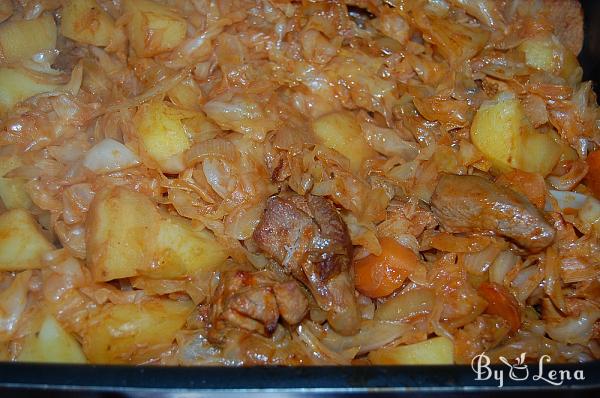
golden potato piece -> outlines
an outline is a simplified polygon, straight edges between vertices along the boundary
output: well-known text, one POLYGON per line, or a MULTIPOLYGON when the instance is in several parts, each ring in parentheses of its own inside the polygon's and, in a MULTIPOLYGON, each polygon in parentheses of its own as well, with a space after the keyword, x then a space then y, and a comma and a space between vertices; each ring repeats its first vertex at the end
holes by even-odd
POLYGON ((540 37, 529 38, 519 45, 519 49, 524 52, 526 64, 537 69, 541 69, 550 73, 557 73, 561 66, 562 46, 550 36, 542 36, 540 37))
POLYGON ((581 80, 582 71, 576 56, 572 52, 559 42, 557 38, 551 35, 540 35, 526 39, 518 48, 525 54, 526 64, 534 68, 558 75, 566 79, 569 84, 575 84, 581 80))
POLYGON ((69 0, 62 8, 61 32, 64 36, 81 43, 99 46, 106 46, 110 44, 112 38, 115 33, 115 25, 112 17, 99 6, 95 0, 69 0))
POLYGON ((326 146, 340 153, 350 160, 351 167, 355 172, 359 170, 365 160, 374 155, 374 152, 368 144, 363 136, 361 128, 354 115, 348 112, 333 112, 320 117, 313 122, 313 130, 315 134, 321 141, 326 146))
POLYGON ((66 332, 52 315, 46 315, 38 332, 31 334, 25 338, 21 351, 16 359, 17 361, 26 362, 74 363, 86 363, 87 361, 79 344, 73 336, 66 332))
POLYGON ((41 268, 42 264, 41 260, 43 255, 47 252, 54 249, 53 245, 48 241, 40 231, 40 228, 32 215, 25 210, 21 209, 12 209, 0 215, 0 271, 16 271, 41 268))
POLYGON ((0 199, 7 209, 22 208, 26 209, 30 207, 32 203, 30 198, 25 189, 25 180, 20 178, 11 178, 5 177, 6 174, 18 167, 22 165, 19 156, 2 156, 0 159, 0 199))
POLYGON ((160 223, 155 253, 151 268, 143 273, 148 276, 155 278, 176 278, 190 275, 199 270, 211 270, 223 263, 228 256, 225 250, 214 237, 212 233, 206 230, 200 230, 193 228, 187 220, 177 216, 166 216, 160 223))
POLYGON ((35 95, 56 90, 60 86, 51 84, 37 82, 29 75, 20 68, 7 68, 0 68, 0 116, 12 108, 14 105, 35 95))
POLYGON ((165 299, 152 299, 138 304, 107 304, 89 319, 83 334, 83 350, 91 363, 140 363, 154 358, 172 344, 176 332, 182 328, 194 307, 192 302, 181 302, 165 299))
POLYGON ((44 14, 37 18, 32 20, 5 21, 0 27, 0 64, 14 63, 22 59, 29 59, 35 54, 45 50, 50 50, 56 48, 57 32, 57 28, 53 17, 48 14, 44 14))
POLYGON ((473 143, 493 164, 496 169, 502 172, 506 172, 514 168, 546 175, 554 168, 562 153, 561 146, 551 134, 537 132, 526 117, 523 108, 517 98, 504 98, 492 103, 483 104, 476 113, 471 126, 471 139, 473 143))
POLYGON ((445 337, 435 337, 419 343, 388 348, 383 348, 369 353, 368 358, 372 364, 379 365, 415 365, 438 364, 453 364, 453 344, 451 340, 445 337))
POLYGON ((533 131, 528 134, 523 135, 521 140, 518 161, 518 168, 525 171, 539 174, 546 176, 551 172, 561 158, 563 151, 561 144, 557 143, 550 133, 538 133, 533 131))
POLYGON ((122 187, 109 187, 97 193, 91 205, 86 222, 87 261, 95 281, 105 281, 138 275, 140 270, 147 267, 152 257, 152 251, 155 245, 160 217, 155 205, 149 198, 144 195, 122 187))
POLYGON ((7 209, 21 208, 26 209, 31 208, 32 202, 25 188, 25 183, 23 179, 17 178, 0 178, 0 198, 7 209))
POLYGON ((151 57, 160 53, 172 50, 180 44, 186 37, 187 24, 184 18, 172 9, 149 0, 124 0, 123 5, 124 12, 130 14, 130 18, 127 27, 130 43, 136 54, 140 57, 151 57))
POLYGON ((508 170, 515 165, 514 153, 517 150, 521 127, 524 116, 522 109, 517 99, 512 98, 489 104, 483 104, 476 113, 471 126, 471 138, 473 143, 486 157, 492 161, 495 167, 503 171, 508 170))
POLYGON ((176 173, 182 171, 185 167, 183 159, 183 154, 191 145, 191 141, 186 132, 182 119, 195 117, 195 112, 179 110, 169 106, 164 102, 160 101, 156 101, 142 105, 139 109, 134 118, 134 123, 139 138, 146 152, 159 166, 162 171, 170 173, 176 173))

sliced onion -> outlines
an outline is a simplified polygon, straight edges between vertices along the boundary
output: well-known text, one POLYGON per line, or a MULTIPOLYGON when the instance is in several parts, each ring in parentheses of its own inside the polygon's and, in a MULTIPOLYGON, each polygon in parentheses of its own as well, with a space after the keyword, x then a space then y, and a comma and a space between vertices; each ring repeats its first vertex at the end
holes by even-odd
POLYGON ((555 320, 548 321, 546 325, 546 330, 548 334, 552 339, 569 344, 580 344, 584 345, 588 343, 593 334, 595 322, 600 318, 600 312, 597 307, 590 303, 583 308, 580 313, 557 321, 555 320))
MULTIPOLYGON (((563 210, 569 208, 576 209, 580 209, 588 198, 587 196, 579 193, 567 191, 549 190, 549 192, 553 199, 555 199, 560 210, 563 210)), ((550 211, 554 210, 552 203, 547 202, 545 206, 545 211, 550 211)))
POLYGON ((509 271, 516 265, 518 258, 515 254, 508 250, 500 253, 493 262, 489 270, 489 277, 491 282, 497 283, 502 285, 504 284, 504 280, 509 271))
POLYGON ((560 176, 550 176, 546 179, 553 187, 560 191, 567 191, 571 190, 576 187, 579 183, 586 175, 588 171, 588 167, 585 161, 573 161, 568 166, 568 171, 564 174, 560 176))
POLYGON ((368 320, 363 322, 360 330, 356 335, 350 336, 343 336, 338 334, 332 330, 328 330, 326 336, 321 339, 324 345, 336 352, 340 352, 357 347, 359 355, 384 346, 403 336, 406 333, 411 330, 410 324, 402 322, 380 321, 368 320))
POLYGON ((335 364, 340 365, 349 365, 356 354, 356 351, 341 350, 339 351, 333 350, 317 338, 309 329, 309 324, 303 324, 298 326, 296 330, 300 339, 309 347, 311 351, 319 357, 325 357, 335 364))
POLYGON ((244 240, 250 238, 255 228, 260 221, 263 211, 263 201, 249 207, 239 207, 233 210, 225 219, 225 234, 237 240, 244 240))
POLYGON ((136 154, 124 145, 113 139, 107 138, 94 146, 87 152, 83 161, 83 165, 89 169, 97 173, 106 173, 124 169, 138 165, 140 161, 136 154))
POLYGON ((191 67, 187 67, 169 77, 164 78, 145 92, 133 98, 126 99, 125 101, 116 103, 110 106, 105 109, 106 112, 113 112, 121 110, 126 110, 140 105, 153 98, 165 93, 170 90, 190 74, 191 67))
POLYGON ((379 152, 387 156, 398 156, 407 161, 410 161, 415 159, 419 153, 418 146, 414 143, 401 139, 399 135, 394 130, 377 126, 371 123, 361 123, 361 127, 364 135, 369 145, 379 152))
POLYGON ((514 279, 511 284, 513 292, 519 302, 524 303, 527 298, 532 294, 537 287, 539 287, 544 278, 544 272, 537 266, 533 265, 521 270, 514 279))
POLYGON ((430 314, 433 310, 435 298, 435 293, 433 289, 427 288, 415 288, 408 291, 404 291, 399 295, 388 300, 382 304, 378 305, 374 315, 374 320, 385 321, 400 321, 407 320, 414 317, 430 314))
POLYGON ((234 144, 227 140, 219 138, 209 139, 198 143, 192 146, 185 154, 184 158, 187 165, 191 166, 203 160, 208 157, 218 158, 233 161, 237 160, 239 156, 238 152, 235 147, 234 144))

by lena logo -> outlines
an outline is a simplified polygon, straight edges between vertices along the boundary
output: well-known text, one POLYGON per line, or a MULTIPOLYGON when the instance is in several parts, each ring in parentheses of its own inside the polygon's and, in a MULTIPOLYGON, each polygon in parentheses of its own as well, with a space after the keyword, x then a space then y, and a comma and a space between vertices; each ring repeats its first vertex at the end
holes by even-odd
POLYGON ((499 360, 508 367, 508 373, 505 373, 505 369, 492 369, 490 366, 491 360, 484 352, 472 358, 471 366, 476 375, 475 380, 481 381, 493 379, 497 381, 499 389, 504 386, 506 378, 515 381, 524 381, 530 379, 534 381, 542 381, 555 386, 560 386, 566 381, 575 380, 582 381, 586 379, 582 370, 576 370, 572 372, 569 370, 544 370, 544 364, 551 361, 550 355, 542 355, 539 359, 537 369, 537 373, 531 375, 529 368, 525 363, 526 353, 522 353, 519 357, 515 358, 514 363, 512 363, 504 357, 500 355, 499 360))

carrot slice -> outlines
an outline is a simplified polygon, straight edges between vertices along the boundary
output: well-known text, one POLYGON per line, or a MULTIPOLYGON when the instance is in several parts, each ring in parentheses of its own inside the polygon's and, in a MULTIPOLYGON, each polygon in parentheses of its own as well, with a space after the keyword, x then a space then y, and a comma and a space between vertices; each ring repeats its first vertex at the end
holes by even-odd
POLYGON ((378 256, 370 255, 355 262, 354 266, 355 280, 355 284, 358 291, 369 297, 374 298, 387 296, 400 287, 413 269, 417 266, 417 257, 413 251, 401 245, 391 238, 381 238, 380 242, 382 250, 382 254, 378 256))
POLYGON ((508 290, 503 286, 499 284, 491 282, 486 282, 481 284, 478 290, 478 294, 484 298, 488 303, 485 312, 492 315, 497 315, 506 320, 509 324, 512 332, 516 332, 521 327, 521 319, 519 310, 519 306, 516 300, 508 290))

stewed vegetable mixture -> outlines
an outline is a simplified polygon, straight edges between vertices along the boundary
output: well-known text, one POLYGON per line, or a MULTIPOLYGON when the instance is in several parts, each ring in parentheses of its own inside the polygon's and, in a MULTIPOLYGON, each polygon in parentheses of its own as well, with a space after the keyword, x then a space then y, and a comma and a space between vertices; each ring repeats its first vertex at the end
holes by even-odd
POLYGON ((1 0, 0 9, 0 360, 183 365, 470 363, 482 351, 494 361, 521 356, 532 362, 546 353, 556 363, 600 359, 600 119, 591 81, 583 82, 578 57, 583 37, 582 8, 577 0, 13 0, 1 0))

